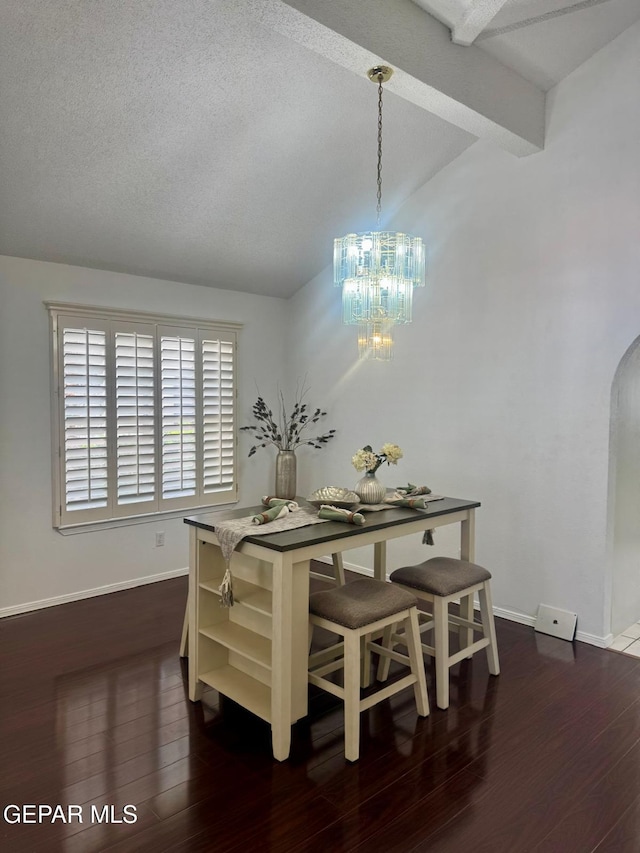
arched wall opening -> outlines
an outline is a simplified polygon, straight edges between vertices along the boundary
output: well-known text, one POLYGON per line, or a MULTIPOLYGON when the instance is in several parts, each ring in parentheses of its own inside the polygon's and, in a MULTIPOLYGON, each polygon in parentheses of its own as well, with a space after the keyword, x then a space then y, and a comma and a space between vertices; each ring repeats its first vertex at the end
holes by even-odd
POLYGON ((612 385, 611 401, 609 523, 611 566, 611 631, 615 637, 635 623, 640 622, 640 338, 638 336, 626 351, 618 366, 612 385))

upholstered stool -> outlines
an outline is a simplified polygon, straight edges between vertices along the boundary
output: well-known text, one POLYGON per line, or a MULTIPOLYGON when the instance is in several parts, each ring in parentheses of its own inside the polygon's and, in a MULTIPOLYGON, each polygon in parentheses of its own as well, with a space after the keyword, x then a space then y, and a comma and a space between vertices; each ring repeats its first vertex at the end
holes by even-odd
MULTIPOLYGON (((436 700, 438 708, 445 709, 449 706, 449 669, 458 662, 486 648, 489 672, 494 676, 500 673, 490 587, 491 572, 475 563, 446 557, 435 557, 417 565, 399 568, 390 575, 391 582, 421 599, 431 603, 432 613, 419 612, 420 632, 434 630, 433 645, 422 644, 423 651, 435 658, 436 676, 436 700), (449 650, 449 626, 459 628, 460 650, 452 655, 449 650), (473 599, 477 591, 479 597, 481 622, 475 621, 473 599), (449 603, 460 601, 459 616, 449 612, 449 603), (473 641, 475 632, 482 634, 481 639, 473 641)), ((404 637, 388 626, 381 643, 391 649, 400 642, 405 643, 404 637)), ((387 678, 389 666, 388 660, 381 657, 378 669, 378 679, 383 681, 387 678)))
POLYGON ((341 636, 344 640, 309 656, 309 682, 341 698, 344 703, 345 729, 345 757, 350 761, 356 761, 359 756, 360 713, 384 699, 413 684, 418 714, 427 717, 429 709, 417 614, 417 600, 414 595, 394 585, 367 578, 363 578, 334 589, 314 593, 309 596, 310 627, 319 626, 341 636), (363 686, 369 686, 370 652, 409 664, 410 674, 362 699, 360 693, 362 664, 363 686), (393 651, 370 642, 368 635, 391 626, 395 623, 402 623, 404 627, 404 642, 408 650, 408 658, 393 651), (343 687, 324 676, 343 668, 343 687))

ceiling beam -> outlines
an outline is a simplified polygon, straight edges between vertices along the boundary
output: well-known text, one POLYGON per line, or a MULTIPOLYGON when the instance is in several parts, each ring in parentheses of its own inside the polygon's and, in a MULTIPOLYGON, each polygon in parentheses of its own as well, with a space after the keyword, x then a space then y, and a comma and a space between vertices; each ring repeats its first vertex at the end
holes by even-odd
POLYGON ((338 3, 333 0, 242 0, 253 19, 279 32, 347 69, 365 77, 368 69, 377 64, 388 64, 394 68, 395 74, 385 86, 388 90, 480 138, 491 140, 516 155, 523 156, 540 151, 544 142, 545 95, 543 91, 475 46, 464 48, 451 42, 449 29, 410 0, 344 0, 338 3))
POLYGON ((471 0, 471 4, 464 13, 460 21, 454 23, 451 31, 452 35, 452 41, 457 44, 465 46, 470 46, 505 4, 507 0, 471 0))
POLYGON ((509 24, 491 29, 484 30, 481 36, 482 40, 509 33, 525 27, 527 27, 596 6, 608 2, 612 0, 580 0, 572 5, 553 10, 522 20, 513 22, 509 24))

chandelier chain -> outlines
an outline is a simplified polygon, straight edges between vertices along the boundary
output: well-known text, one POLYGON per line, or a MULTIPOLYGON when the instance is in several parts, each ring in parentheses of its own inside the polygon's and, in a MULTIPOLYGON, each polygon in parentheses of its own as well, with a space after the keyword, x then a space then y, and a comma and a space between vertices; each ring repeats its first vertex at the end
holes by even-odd
POLYGON ((383 82, 384 78, 382 72, 378 76, 378 131, 377 166, 377 226, 379 229, 381 220, 382 201, 382 102, 383 82))

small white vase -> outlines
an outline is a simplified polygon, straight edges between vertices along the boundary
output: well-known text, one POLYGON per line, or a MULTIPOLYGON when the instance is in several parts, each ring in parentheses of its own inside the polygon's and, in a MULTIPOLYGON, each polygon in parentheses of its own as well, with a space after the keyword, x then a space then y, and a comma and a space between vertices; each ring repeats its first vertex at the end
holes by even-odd
POLYGON ((367 472, 363 478, 355 485, 354 490, 360 499, 361 503, 366 504, 377 504, 382 502, 386 494, 386 487, 379 482, 374 472, 367 472))

